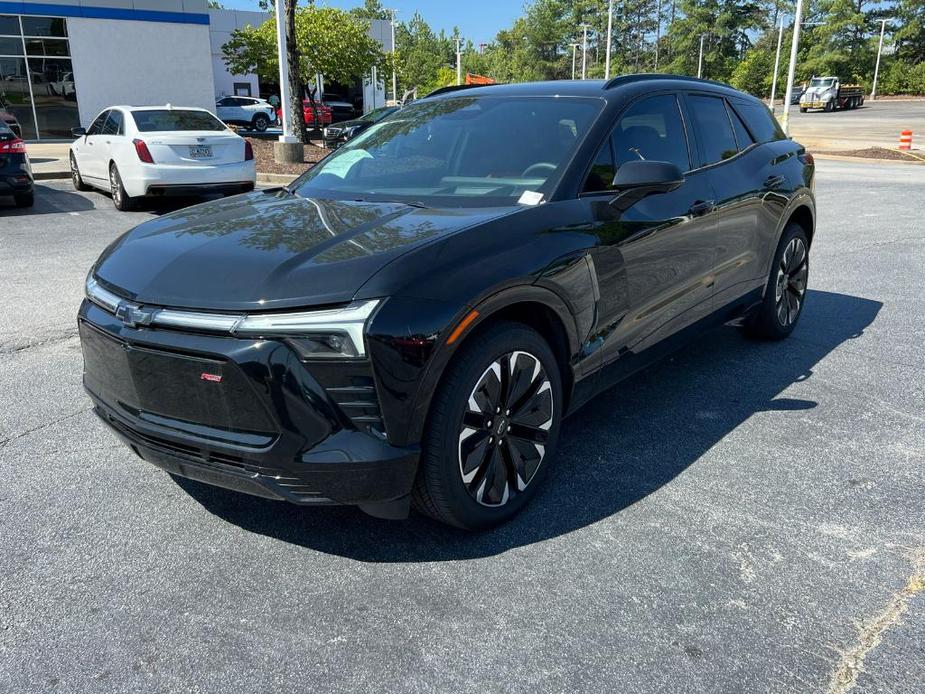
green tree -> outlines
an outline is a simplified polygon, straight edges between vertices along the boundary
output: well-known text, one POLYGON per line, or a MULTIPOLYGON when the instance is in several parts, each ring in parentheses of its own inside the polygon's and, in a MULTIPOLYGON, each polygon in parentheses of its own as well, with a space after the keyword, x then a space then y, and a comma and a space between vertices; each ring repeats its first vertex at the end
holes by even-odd
POLYGON ((364 5, 361 7, 351 9, 350 13, 359 18, 367 20, 386 20, 390 19, 390 12, 384 8, 379 0, 365 0, 364 5))

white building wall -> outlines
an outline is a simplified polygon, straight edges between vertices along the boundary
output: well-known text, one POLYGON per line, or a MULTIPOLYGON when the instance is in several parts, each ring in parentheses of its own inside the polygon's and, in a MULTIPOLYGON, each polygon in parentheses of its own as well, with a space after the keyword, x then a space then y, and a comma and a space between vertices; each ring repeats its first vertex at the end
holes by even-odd
POLYGON ((116 104, 155 105, 170 103, 177 106, 198 106, 214 111, 215 93, 208 26, 200 24, 78 18, 68 18, 68 31, 81 123, 85 128, 102 109, 116 104))
POLYGON ((260 12, 217 9, 208 10, 210 21, 209 29, 215 92, 216 98, 235 94, 234 83, 247 83, 251 85, 251 96, 259 97, 259 81, 257 75, 232 75, 227 69, 223 60, 222 47, 231 37, 232 31, 249 26, 258 27, 270 18, 270 14, 260 12))

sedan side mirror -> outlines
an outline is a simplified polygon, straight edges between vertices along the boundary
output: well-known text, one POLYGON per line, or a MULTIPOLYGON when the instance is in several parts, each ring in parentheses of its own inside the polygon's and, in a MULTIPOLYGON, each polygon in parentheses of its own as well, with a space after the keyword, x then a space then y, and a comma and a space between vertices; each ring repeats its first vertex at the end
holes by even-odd
POLYGON ((82 137, 86 135, 86 129, 82 127, 71 128, 71 133, 73 137, 77 138, 78 137, 82 137))
POLYGON ((670 192, 681 186, 684 181, 684 175, 675 164, 667 162, 639 160, 627 162, 621 165, 616 174, 613 181, 613 189, 619 191, 608 203, 619 212, 624 212, 642 199, 650 195, 670 192))

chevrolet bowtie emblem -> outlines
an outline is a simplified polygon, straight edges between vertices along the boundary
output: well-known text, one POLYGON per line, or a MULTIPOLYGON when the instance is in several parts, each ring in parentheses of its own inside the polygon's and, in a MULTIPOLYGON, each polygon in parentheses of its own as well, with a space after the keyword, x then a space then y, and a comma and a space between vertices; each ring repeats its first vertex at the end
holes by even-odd
POLYGON ((115 315, 122 320, 123 324, 127 327, 133 328, 142 325, 147 325, 151 323, 153 316, 153 312, 144 310, 138 305, 124 301, 123 300, 116 308, 115 315))

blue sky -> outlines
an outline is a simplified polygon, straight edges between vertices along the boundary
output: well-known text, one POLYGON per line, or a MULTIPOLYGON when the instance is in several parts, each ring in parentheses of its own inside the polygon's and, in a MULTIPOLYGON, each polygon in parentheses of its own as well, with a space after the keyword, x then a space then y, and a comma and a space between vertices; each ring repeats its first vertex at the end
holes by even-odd
MULTIPOLYGON (((398 21, 407 21, 417 10, 436 32, 442 28, 451 33, 453 27, 458 26, 463 37, 472 40, 474 44, 491 41, 499 29, 508 27, 522 13, 524 0, 385 0, 382 4, 387 7, 398 9, 398 21)), ((225 8, 232 9, 258 9, 257 0, 221 0, 225 8)), ((316 4, 349 9, 363 4, 362 0, 317 0, 316 4)))

